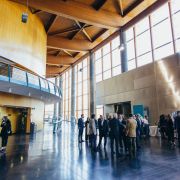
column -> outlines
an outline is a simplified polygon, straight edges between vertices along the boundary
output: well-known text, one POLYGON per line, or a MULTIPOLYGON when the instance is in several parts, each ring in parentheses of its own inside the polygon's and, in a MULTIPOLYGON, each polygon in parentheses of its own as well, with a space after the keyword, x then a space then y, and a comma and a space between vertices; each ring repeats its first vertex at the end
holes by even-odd
MULTIPOLYGON (((54 103, 54 108, 53 117, 52 122, 53 120, 53 133, 55 133, 57 128, 56 129, 57 125, 57 109, 58 111, 57 107, 57 103, 54 103)), ((59 78, 55 77, 55 85, 58 86, 58 79, 59 78)))
POLYGON ((124 33, 121 29, 120 31, 120 46, 124 46, 124 47, 123 51, 122 49, 120 54, 121 58, 121 69, 122 73, 125 72, 129 71, 128 70, 127 54, 126 40, 125 31, 124 33))
POLYGON ((89 68, 90 75, 89 73, 90 79, 90 115, 93 114, 95 114, 96 103, 95 102, 95 68, 94 55, 91 51, 90 53, 90 70, 89 68))
POLYGON ((71 83, 71 121, 72 125, 75 124, 76 121, 75 116, 76 104, 75 99, 76 101, 76 96, 75 98, 76 94, 76 89, 75 74, 75 66, 72 67, 71 83))
MULTIPOLYGON (((58 117, 61 118, 62 118, 63 112, 63 97, 62 98, 61 96, 60 102, 58 104, 58 117)), ((63 79, 62 76, 63 75, 59 76, 59 87, 61 92, 62 97, 63 96, 63 79)))

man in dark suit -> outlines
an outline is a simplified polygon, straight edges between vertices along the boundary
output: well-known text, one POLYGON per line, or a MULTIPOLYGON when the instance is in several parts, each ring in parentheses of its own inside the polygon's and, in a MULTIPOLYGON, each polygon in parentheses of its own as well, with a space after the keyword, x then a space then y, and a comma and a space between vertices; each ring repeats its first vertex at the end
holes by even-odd
POLYGON ((100 117, 98 120, 99 135, 99 142, 98 147, 100 150, 102 139, 103 137, 104 139, 104 150, 106 147, 107 142, 108 130, 108 121, 104 119, 104 118, 101 114, 100 117))
POLYGON ((118 144, 119 136, 119 122, 117 118, 117 114, 114 114, 113 116, 113 120, 112 118, 109 122, 110 133, 109 133, 111 144, 111 155, 115 154, 114 153, 114 142, 115 140, 116 151, 116 155, 118 158, 119 154, 118 144))
POLYGON ((177 116, 175 117, 174 126, 175 129, 178 135, 178 146, 180 149, 180 111, 177 111, 177 116))
POLYGON ((82 136, 83 136, 84 122, 84 113, 83 115, 82 113, 81 118, 78 119, 78 131, 79 129, 78 139, 79 143, 83 142, 82 136))

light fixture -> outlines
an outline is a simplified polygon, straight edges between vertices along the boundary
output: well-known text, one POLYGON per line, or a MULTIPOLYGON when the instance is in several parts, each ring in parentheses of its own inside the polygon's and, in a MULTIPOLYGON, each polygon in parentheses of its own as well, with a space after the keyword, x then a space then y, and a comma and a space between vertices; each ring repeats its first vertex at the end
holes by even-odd
POLYGON ((27 1, 27 12, 23 12, 22 15, 21 20, 23 23, 27 23, 28 17, 28 0, 27 1))
POLYGON ((118 45, 120 46, 118 47, 120 51, 124 51, 125 47, 124 48, 124 44, 120 44, 122 45, 118 45))

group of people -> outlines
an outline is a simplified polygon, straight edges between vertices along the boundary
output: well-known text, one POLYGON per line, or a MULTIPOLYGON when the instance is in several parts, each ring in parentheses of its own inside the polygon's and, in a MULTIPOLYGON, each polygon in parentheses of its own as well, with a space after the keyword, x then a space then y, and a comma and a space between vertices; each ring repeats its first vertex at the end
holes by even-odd
POLYGON ((140 138, 143 136, 149 137, 149 125, 147 116, 143 117, 139 115, 140 114, 134 115, 130 114, 128 118, 125 118, 124 115, 117 115, 116 113, 111 116, 111 115, 106 118, 105 118, 101 114, 98 120, 95 119, 95 115, 93 114, 92 113, 91 118, 87 118, 87 119, 84 123, 84 116, 82 113, 81 118, 78 119, 78 126, 79 132, 78 139, 79 143, 81 143, 85 140, 82 139, 83 135, 84 127, 85 129, 85 138, 86 142, 89 142, 90 146, 95 152, 101 149, 102 143, 103 138, 104 140, 104 149, 106 149, 107 142, 108 136, 110 139, 111 155, 113 156, 115 153, 118 158, 120 155, 120 149, 125 151, 131 157, 135 156, 136 154, 136 150, 140 148, 141 148, 140 143, 140 138), (97 142, 97 135, 99 135, 99 141, 97 145, 97 142), (115 150, 114 148, 115 145, 115 150))
POLYGON ((160 115, 160 119, 159 120, 158 125, 160 132, 162 140, 163 139, 168 139, 169 144, 173 146, 175 146, 175 134, 179 135, 178 136, 178 145, 180 148, 180 111, 177 111, 176 115, 177 116, 173 117, 169 114, 167 115, 163 115, 165 114, 160 115))
POLYGON ((0 128, 1 126, 1 133, 0 133, 2 141, 0 152, 3 153, 7 152, 6 151, 6 147, 8 142, 8 136, 12 133, 11 128, 11 123, 7 116, 5 116, 2 118, 2 122, 0 128))

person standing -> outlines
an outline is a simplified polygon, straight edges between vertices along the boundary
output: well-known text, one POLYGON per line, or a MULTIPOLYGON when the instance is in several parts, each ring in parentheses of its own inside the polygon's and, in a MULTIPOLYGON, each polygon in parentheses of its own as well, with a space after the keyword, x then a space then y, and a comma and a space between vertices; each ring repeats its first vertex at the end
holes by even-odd
POLYGON ((90 118, 88 117, 85 123, 85 140, 88 141, 89 139, 89 122, 90 118))
POLYGON ((4 116, 2 119, 1 127, 2 127, 1 131, 2 143, 1 152, 6 152, 6 148, 8 141, 8 135, 11 134, 11 123, 7 116, 4 116))
POLYGON ((115 141, 116 153, 117 158, 119 155, 118 143, 119 139, 119 122, 117 118, 117 114, 114 114, 113 117, 114 118, 109 121, 109 126, 110 132, 109 132, 111 147, 111 155, 115 154, 114 153, 114 143, 115 141))
POLYGON ((136 117, 136 119, 135 119, 137 123, 136 130, 136 145, 137 149, 140 149, 141 148, 140 141, 142 129, 142 122, 141 118, 139 114, 137 114, 136 117))
POLYGON ((174 127, 172 118, 170 114, 168 114, 167 119, 167 130, 168 142, 170 146, 174 146, 175 145, 174 140, 174 127))
POLYGON ((84 127, 84 113, 83 115, 82 113, 81 118, 78 119, 78 128, 79 132, 78 135, 78 139, 79 143, 81 143, 85 141, 82 139, 84 127))
POLYGON ((89 128, 90 142, 92 150, 96 151, 96 145, 97 131, 97 127, 95 118, 95 114, 93 114, 92 113, 91 118, 89 122, 89 128))
POLYGON ((160 130, 161 138, 164 139, 166 138, 166 132, 167 134, 166 130, 167 126, 167 121, 164 114, 162 114, 161 116, 160 114, 160 118, 158 126, 159 126, 160 130))
POLYGON ((131 115, 130 113, 129 118, 127 121, 126 131, 128 140, 128 148, 130 157, 135 157, 136 155, 136 135, 137 121, 134 119, 132 113, 131 115))
POLYGON ((98 120, 99 134, 99 142, 98 147, 100 150, 102 139, 103 137, 104 139, 104 150, 106 147, 107 142, 108 130, 108 121, 105 119, 104 118, 101 114, 100 117, 98 120))
POLYGON ((180 111, 177 111, 177 116, 175 117, 174 126, 176 131, 178 135, 178 146, 180 149, 180 111))

